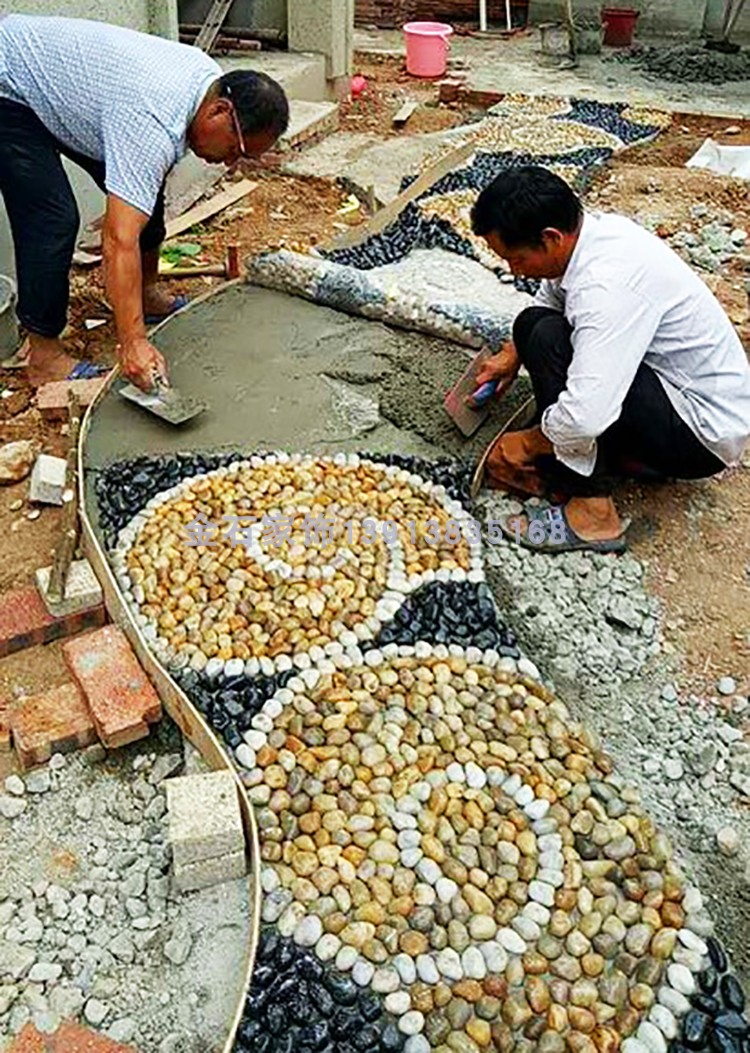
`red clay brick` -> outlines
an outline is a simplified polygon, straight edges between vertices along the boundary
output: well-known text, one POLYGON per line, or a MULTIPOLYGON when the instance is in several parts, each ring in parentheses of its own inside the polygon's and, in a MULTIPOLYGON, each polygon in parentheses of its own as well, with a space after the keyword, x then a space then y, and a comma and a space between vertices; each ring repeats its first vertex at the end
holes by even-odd
POLYGON ((82 694, 74 683, 67 683, 46 693, 30 697, 18 704, 10 715, 10 728, 15 748, 22 766, 26 769, 47 761, 53 752, 61 752, 82 748, 96 741, 97 736, 92 716, 82 694))
POLYGON ((88 406, 94 399, 106 380, 106 376, 86 380, 64 381, 50 382, 39 387, 37 394, 37 406, 44 418, 50 420, 63 420, 68 418, 68 391, 72 389, 83 407, 88 406))
POLYGON ((28 1022, 19 1033, 8 1049, 8 1053, 47 1053, 51 1048, 52 1036, 46 1036, 39 1032, 30 1021, 28 1022), (46 1042, 49 1038, 49 1044, 46 1042))
POLYGON ((115 626, 109 625, 94 632, 67 641, 63 646, 64 657, 73 676, 80 686, 91 710, 99 737, 106 747, 115 747, 145 736, 148 732, 147 724, 161 719, 161 704, 155 690, 147 678, 122 630, 115 626))
POLYGON ((106 621, 106 612, 103 604, 85 611, 59 618, 49 614, 39 593, 32 584, 7 592, 0 597, 0 658, 16 651, 45 643, 81 632, 86 629, 103 625, 106 621))
POLYGON ((9 1048, 7 1053, 137 1053, 134 1047, 124 1045, 96 1032, 70 1021, 64 1021, 53 1035, 42 1034, 30 1022, 26 1024, 9 1048))

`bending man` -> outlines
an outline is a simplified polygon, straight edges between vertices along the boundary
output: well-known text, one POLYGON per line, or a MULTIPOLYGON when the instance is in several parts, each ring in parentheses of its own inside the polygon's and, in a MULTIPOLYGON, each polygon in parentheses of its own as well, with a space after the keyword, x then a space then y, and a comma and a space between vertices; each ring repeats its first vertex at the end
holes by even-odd
POLYGON ((70 269, 79 222, 77 206, 60 158, 65 156, 87 171, 107 194, 102 243, 107 294, 114 312, 119 345, 118 356, 124 374, 146 390, 157 375, 166 376, 166 362, 146 338, 146 316, 164 317, 178 305, 157 287, 159 248, 164 236, 164 179, 188 148, 205 161, 233 165, 242 157, 259 157, 287 129, 289 109, 282 87, 265 75, 241 70, 223 75, 218 63, 196 48, 99 22, 52 17, 10 15, 0 20, 0 186, 13 234, 19 294, 17 315, 29 338, 21 352, 32 383, 87 375, 86 363, 77 363, 64 352, 60 336, 66 324, 70 269))
MULTIPOLYGON (((744 349, 726 313, 699 277, 663 242, 628 219, 614 214, 584 213, 579 199, 562 179, 542 167, 529 166, 506 171, 480 194, 472 213, 473 230, 508 263, 513 274, 543 279, 535 302, 515 319, 512 341, 486 364, 478 383, 496 379, 505 388, 523 363, 531 377, 538 414, 536 426, 502 436, 488 460, 489 485, 529 495, 553 494, 561 502, 542 511, 542 547, 554 552, 586 547, 601 551, 624 550, 623 529, 612 496, 613 480, 625 476, 702 479, 738 462, 750 436, 750 368, 744 349)), ((507 525, 509 536, 528 543, 528 517, 507 525)))

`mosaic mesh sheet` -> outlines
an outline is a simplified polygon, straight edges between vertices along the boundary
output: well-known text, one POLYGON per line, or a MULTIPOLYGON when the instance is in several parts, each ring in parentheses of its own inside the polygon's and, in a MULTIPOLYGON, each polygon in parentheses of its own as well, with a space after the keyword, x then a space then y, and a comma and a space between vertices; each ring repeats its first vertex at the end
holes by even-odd
MULTIPOLYGON (((596 170, 616 152, 652 138, 670 123, 669 114, 618 104, 604 104, 588 100, 510 96, 492 109, 484 120, 446 133, 443 145, 423 162, 423 170, 457 147, 469 142, 476 148, 466 161, 435 182, 426 192, 405 207, 393 223, 358 246, 308 256, 287 251, 266 253, 250 261, 249 279, 255 283, 301 295, 334 308, 437 335, 474 347, 507 338, 514 316, 527 304, 522 294, 535 292, 535 283, 512 278, 501 263, 471 231, 470 212, 474 197, 505 168, 532 163, 546 165, 581 192, 596 170), (423 276, 445 269, 445 257, 429 257, 437 248, 460 259, 462 272, 455 285, 461 298, 447 301, 437 276, 431 289, 423 276), (476 290, 484 285, 484 269, 508 284, 498 302, 476 290)), ((401 188, 406 189, 419 173, 405 177, 401 188)))

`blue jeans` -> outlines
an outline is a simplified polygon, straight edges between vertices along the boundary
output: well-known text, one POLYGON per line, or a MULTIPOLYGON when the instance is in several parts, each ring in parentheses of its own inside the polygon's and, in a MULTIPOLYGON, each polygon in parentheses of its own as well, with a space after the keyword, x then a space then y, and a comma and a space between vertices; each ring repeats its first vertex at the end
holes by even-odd
MULTIPOLYGON (((0 99, 0 189, 9 218, 14 246, 18 288, 18 319, 27 331, 46 337, 57 337, 65 328, 69 295, 69 275, 80 219, 74 196, 60 157, 64 155, 88 173, 99 187, 105 191, 105 163, 70 150, 53 136, 29 107, 6 99, 0 99)), ((154 251, 165 238, 163 186, 155 208, 140 236, 141 251, 154 251)))

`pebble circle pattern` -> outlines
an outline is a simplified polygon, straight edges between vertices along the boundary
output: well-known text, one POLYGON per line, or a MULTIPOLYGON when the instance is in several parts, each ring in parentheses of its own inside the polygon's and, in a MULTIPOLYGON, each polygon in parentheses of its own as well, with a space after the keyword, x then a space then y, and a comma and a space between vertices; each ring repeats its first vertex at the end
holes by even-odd
MULTIPOLYGON (((263 931, 253 982, 235 1048, 242 1053, 294 1050, 480 1053, 485 1050, 555 1053, 664 1053, 684 1050, 745 1053, 749 1036, 744 994, 712 932, 700 892, 679 872, 667 840, 652 824, 598 742, 540 682, 534 665, 519 655, 498 620, 485 584, 458 567, 415 590, 371 639, 334 640, 295 664, 263 655, 254 666, 231 658, 198 669, 177 661, 179 682, 230 747, 256 811, 262 847, 263 931), (457 608, 455 629, 440 611, 457 608), (492 647, 475 642, 493 630, 492 647)), ((97 484, 102 523, 121 576, 149 521, 171 516, 188 494, 231 488, 226 501, 255 492, 252 478, 279 481, 281 467, 318 464, 324 477, 341 478, 364 467, 364 479, 426 495, 458 517, 466 479, 401 457, 396 463, 288 458, 278 454, 247 460, 191 456, 112 467, 110 477, 125 483, 125 493, 97 484)), ((166 536, 158 531, 149 540, 151 558, 158 563, 166 536)), ((479 559, 479 549, 466 547, 468 559, 479 559)))
POLYGON ((200 670, 256 673, 310 667, 310 655, 339 640, 338 649, 370 639, 401 609, 405 596, 427 582, 453 580, 480 583, 483 579, 478 536, 471 540, 468 514, 441 486, 405 469, 372 462, 355 454, 326 459, 279 453, 238 461, 190 478, 156 496, 120 532, 113 560, 126 597, 137 606, 142 629, 172 663, 200 670))

